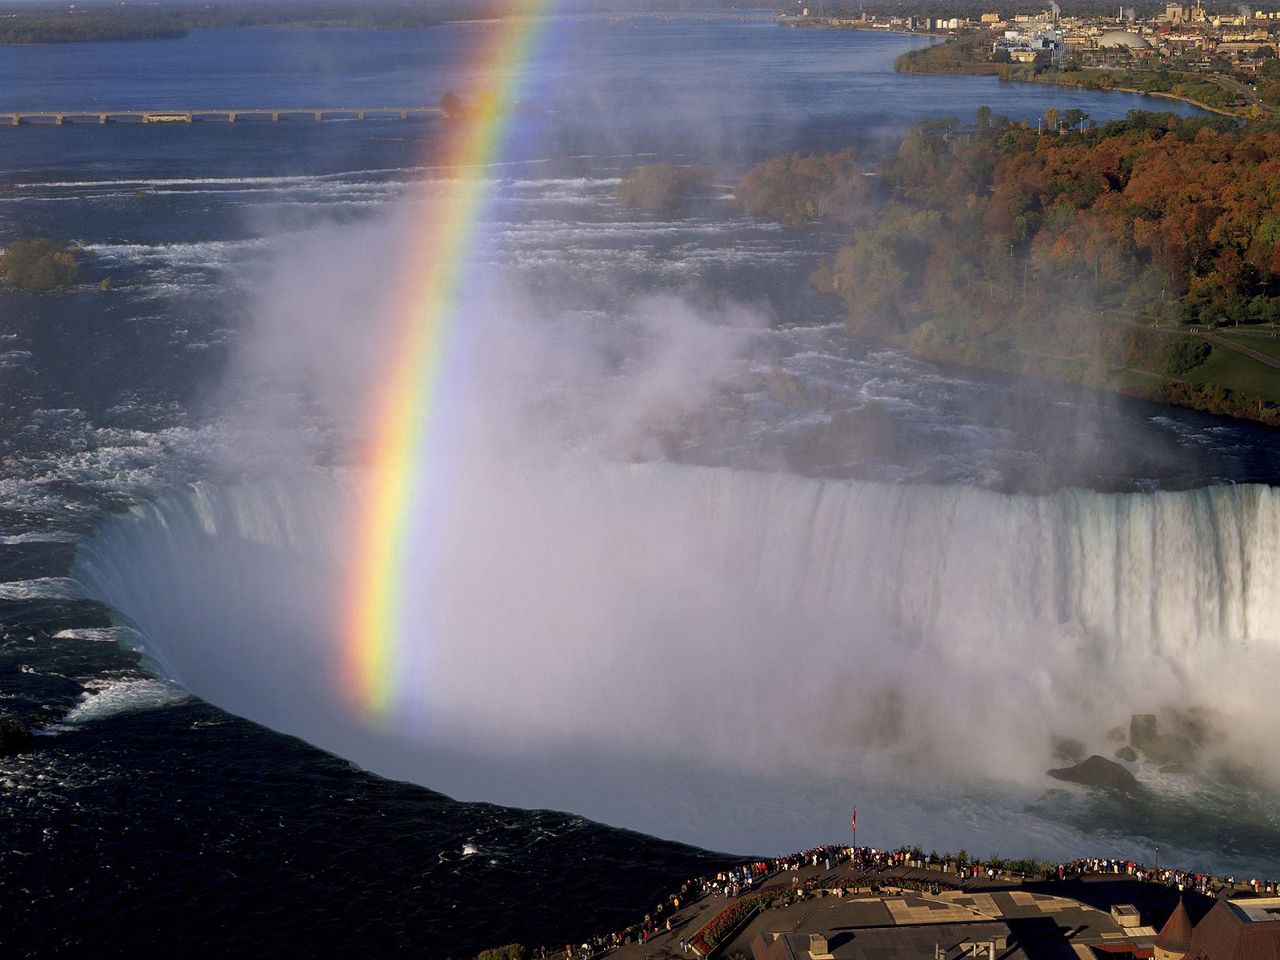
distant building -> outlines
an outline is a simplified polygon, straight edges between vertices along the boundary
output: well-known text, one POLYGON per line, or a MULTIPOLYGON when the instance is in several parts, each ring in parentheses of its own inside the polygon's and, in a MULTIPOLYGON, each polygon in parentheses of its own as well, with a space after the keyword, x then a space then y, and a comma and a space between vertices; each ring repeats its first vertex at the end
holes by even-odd
POLYGON ((1006 30, 1002 36, 992 43, 992 53, 1004 51, 1012 62, 1031 62, 1056 60, 1065 55, 1066 47, 1063 41, 1061 32, 1050 28, 1045 28, 1030 33, 1019 30, 1006 30))
POLYGON ((1112 30, 1099 37, 1097 43, 1098 48, 1105 49, 1127 49, 1131 51, 1152 51, 1152 45, 1146 39, 1135 33, 1119 30, 1112 30))

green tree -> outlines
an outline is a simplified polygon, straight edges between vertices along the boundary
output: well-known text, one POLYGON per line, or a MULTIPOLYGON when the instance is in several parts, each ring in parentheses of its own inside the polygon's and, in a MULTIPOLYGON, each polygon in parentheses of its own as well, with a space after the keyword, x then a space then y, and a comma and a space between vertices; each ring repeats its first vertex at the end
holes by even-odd
POLYGON ((47 239, 25 239, 13 241, 0 257, 0 274, 6 283, 21 289, 44 292, 64 288, 75 283, 78 277, 79 251, 47 239))
POLYGON ((619 186, 618 194, 620 202, 625 206, 653 214, 675 213, 693 196, 707 187, 710 182, 710 172, 705 168, 698 166, 677 166, 667 162, 640 166, 631 172, 619 186))

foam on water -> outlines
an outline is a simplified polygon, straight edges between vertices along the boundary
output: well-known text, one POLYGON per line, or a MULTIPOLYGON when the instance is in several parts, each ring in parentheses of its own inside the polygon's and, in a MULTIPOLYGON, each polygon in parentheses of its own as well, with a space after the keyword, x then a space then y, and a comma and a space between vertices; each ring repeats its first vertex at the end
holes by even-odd
POLYGON ((53 640, 72 640, 111 643, 118 643, 134 649, 140 649, 143 645, 143 637, 135 628, 127 625, 115 625, 107 627, 77 627, 60 630, 53 635, 53 640))
POLYGON ((70 599, 81 596, 79 586, 74 580, 63 577, 42 577, 28 580, 0 582, 0 600, 61 599, 70 599))
POLYGON ((90 685, 83 697, 82 702, 63 717, 60 723, 65 726, 75 727, 103 720, 120 714, 159 709, 178 703, 188 698, 189 694, 171 682, 151 679, 130 679, 90 685))

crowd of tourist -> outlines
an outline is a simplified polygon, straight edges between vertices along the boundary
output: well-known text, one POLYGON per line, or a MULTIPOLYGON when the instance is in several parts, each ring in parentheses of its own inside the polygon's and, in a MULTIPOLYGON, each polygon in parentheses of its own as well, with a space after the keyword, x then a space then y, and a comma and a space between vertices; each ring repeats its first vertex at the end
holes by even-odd
POLYGON ((1280 895, 1280 880, 1244 879, 1168 867, 1150 867, 1128 858, 1081 858, 1054 864, 1032 860, 976 859, 961 851, 957 854, 924 853, 919 847, 890 850, 842 845, 824 845, 782 857, 743 863, 706 877, 689 880, 663 900, 637 924, 564 948, 564 960, 586 960, 630 943, 644 943, 688 924, 690 918, 677 916, 681 906, 706 897, 725 898, 726 904, 693 930, 683 930, 676 946, 684 955, 703 954, 725 936, 730 934, 767 901, 799 897, 818 889, 850 889, 862 885, 938 893, 942 889, 959 889, 976 880, 1059 881, 1097 875, 1126 875, 1140 880, 1216 896, 1226 893, 1251 891, 1256 895, 1280 895), (773 886, 766 892, 751 893, 765 880, 779 874, 798 873, 809 867, 823 871, 804 880, 794 877, 790 888, 773 886), (930 871, 930 875, 913 877, 901 872, 914 869, 930 871), (831 874, 833 869, 849 863, 852 870, 831 874))

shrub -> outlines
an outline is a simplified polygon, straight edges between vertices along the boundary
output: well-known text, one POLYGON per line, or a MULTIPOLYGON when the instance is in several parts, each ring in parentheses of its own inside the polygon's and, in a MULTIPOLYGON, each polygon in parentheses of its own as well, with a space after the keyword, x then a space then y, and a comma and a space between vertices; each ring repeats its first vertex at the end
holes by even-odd
POLYGON ((631 172, 619 186, 618 194, 620 202, 625 206, 652 214, 676 213, 695 193, 706 188, 710 181, 710 171, 700 166, 677 166, 668 162, 640 166, 631 172))
POLYGON ((36 291, 48 291, 63 288, 75 283, 78 277, 79 252, 75 248, 65 247, 49 239, 25 239, 12 242, 0 257, 0 274, 6 283, 21 289, 36 291))
POLYGON ((1171 376, 1180 377, 1188 373, 1205 362, 1212 352, 1212 345, 1204 340, 1186 338, 1178 340, 1168 348, 1165 358, 1165 370, 1171 376))
POLYGON ((485 950, 477 955, 476 960, 523 960, 526 956, 526 948, 520 944, 508 944, 485 950))

